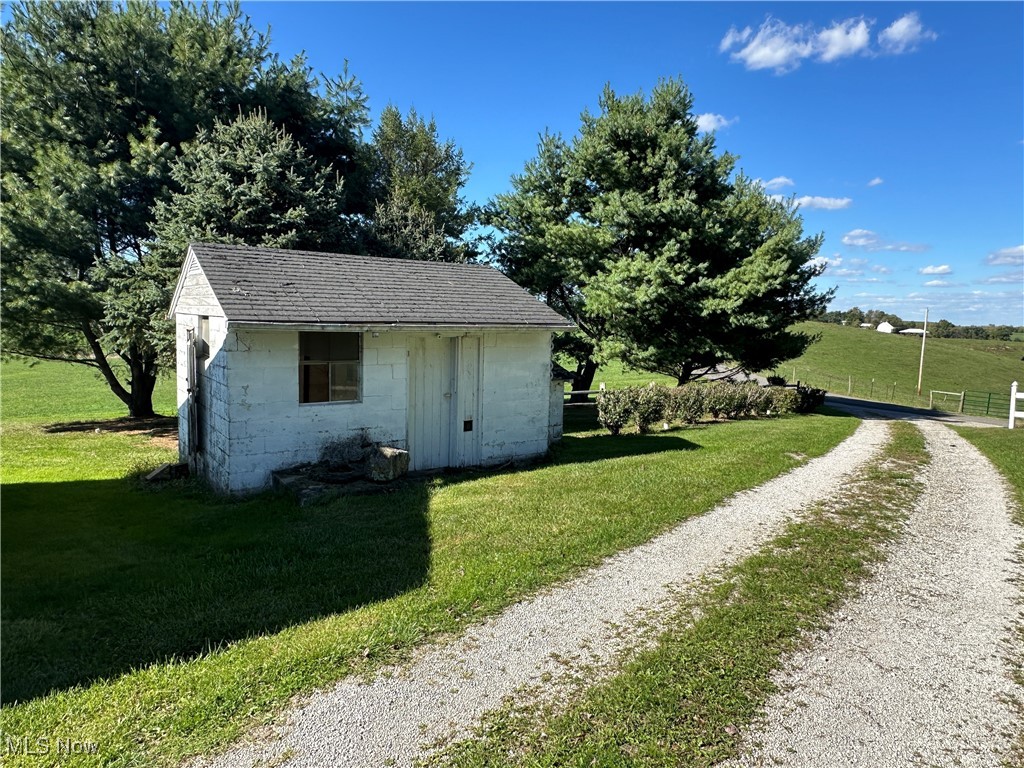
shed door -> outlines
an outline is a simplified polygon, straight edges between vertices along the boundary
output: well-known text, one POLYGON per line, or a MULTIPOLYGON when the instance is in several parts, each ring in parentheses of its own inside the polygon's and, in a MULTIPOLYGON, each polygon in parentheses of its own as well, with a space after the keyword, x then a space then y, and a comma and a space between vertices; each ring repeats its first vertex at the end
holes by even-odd
POLYGON ((453 345, 457 340, 432 336, 421 336, 410 339, 409 362, 409 404, 408 421, 410 464, 410 470, 423 470, 449 466, 451 462, 451 444, 454 388, 453 383, 453 345))
POLYGON ((473 466, 480 463, 480 431, 479 404, 481 338, 477 336, 466 336, 457 340, 456 379, 455 405, 453 441, 454 449, 453 466, 473 466))

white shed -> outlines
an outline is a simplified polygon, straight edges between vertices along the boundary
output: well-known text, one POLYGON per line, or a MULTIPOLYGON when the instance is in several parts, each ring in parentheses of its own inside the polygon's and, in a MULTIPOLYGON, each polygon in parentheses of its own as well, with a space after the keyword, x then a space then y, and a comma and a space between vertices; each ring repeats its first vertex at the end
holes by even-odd
POLYGON ((374 442, 409 450, 411 470, 494 464, 544 454, 561 431, 561 384, 552 387, 552 334, 573 325, 492 267, 224 245, 190 245, 170 308, 176 322, 179 441, 181 458, 220 491, 236 493, 268 488, 273 470, 317 460, 324 445, 364 434, 374 442))
POLYGON ((876 330, 878 332, 887 333, 892 334, 895 330, 893 325, 886 321, 883 321, 877 325, 876 330))

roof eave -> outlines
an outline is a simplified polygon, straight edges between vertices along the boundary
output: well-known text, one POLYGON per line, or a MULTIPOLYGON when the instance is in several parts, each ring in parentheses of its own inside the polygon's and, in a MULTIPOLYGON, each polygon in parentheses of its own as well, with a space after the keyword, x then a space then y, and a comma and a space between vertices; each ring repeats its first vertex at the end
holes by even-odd
POLYGON ((365 331, 411 331, 416 332, 461 331, 512 330, 522 331, 539 330, 562 331, 575 329, 575 325, 567 322, 555 323, 398 323, 363 322, 278 322, 233 320, 228 318, 229 327, 237 327, 254 330, 314 330, 343 329, 365 331))

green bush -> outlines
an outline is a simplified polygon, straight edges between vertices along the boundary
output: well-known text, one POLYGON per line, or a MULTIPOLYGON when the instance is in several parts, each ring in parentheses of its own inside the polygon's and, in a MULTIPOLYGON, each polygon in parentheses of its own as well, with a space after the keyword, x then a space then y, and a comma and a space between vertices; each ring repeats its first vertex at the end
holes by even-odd
POLYGON ((790 414, 799 412, 801 403, 801 395, 795 388, 773 387, 766 388, 768 404, 767 402, 767 414, 771 416, 790 414))
POLYGON ((801 400, 799 412, 804 413, 808 413, 813 411, 818 407, 824 404, 826 390, 806 387, 799 387, 798 390, 801 400))
POLYGON ((668 394, 665 412, 666 421, 690 424, 698 423, 707 411, 705 390, 707 385, 691 382, 682 386, 671 389, 668 394))
POLYGON ((631 420, 631 393, 632 387, 623 389, 601 392, 597 397, 598 421, 604 427, 613 435, 618 435, 623 427, 631 420))
POLYGON ((654 386, 630 388, 631 392, 630 402, 631 410, 631 420, 641 435, 648 432, 651 425, 666 418, 666 412, 669 399, 668 389, 663 386, 656 385, 654 386))

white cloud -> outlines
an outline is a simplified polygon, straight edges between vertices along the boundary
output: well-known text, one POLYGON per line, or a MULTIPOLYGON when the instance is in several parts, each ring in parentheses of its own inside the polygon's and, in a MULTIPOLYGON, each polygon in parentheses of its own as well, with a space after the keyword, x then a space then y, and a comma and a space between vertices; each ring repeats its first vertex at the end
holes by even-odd
POLYGON ((918 270, 919 274, 924 275, 947 275, 952 274, 952 268, 948 265, 929 265, 918 270))
POLYGON ((719 52, 724 52, 736 45, 744 43, 749 39, 752 33, 752 28, 748 26, 739 31, 735 27, 731 27, 722 40, 719 47, 719 52))
POLYGON ((883 265, 875 264, 870 267, 871 271, 880 274, 891 274, 892 270, 888 267, 883 265))
POLYGON ((847 245, 858 247, 871 248, 880 242, 877 234, 872 231, 864 229, 854 229, 847 233, 842 238, 842 242, 847 245))
POLYGON ((931 280, 924 283, 924 286, 929 287, 943 287, 951 285, 951 282, 939 279, 934 279, 936 280, 931 280))
POLYGON ((830 62, 837 59, 853 55, 867 48, 870 42, 869 26, 862 17, 860 20, 850 19, 843 22, 837 22, 817 34, 817 44, 820 50, 819 61, 830 62))
POLYGON ((1001 249, 989 254, 986 259, 986 263, 991 266, 1014 266, 1024 264, 1024 245, 1001 249))
POLYGON ((816 28, 812 25, 790 25, 772 17, 767 18, 755 33, 749 25, 741 29, 732 26, 720 41, 719 48, 720 53, 730 52, 730 59, 743 63, 748 70, 772 69, 777 74, 784 74, 798 68, 805 58, 827 63, 860 54, 871 55, 880 52, 894 55, 912 51, 923 41, 937 39, 935 33, 924 28, 915 12, 902 17, 878 34, 878 49, 871 47, 871 27, 874 22, 861 17, 837 21, 826 27, 816 28))
POLYGON ((738 33, 732 27, 721 42, 719 48, 721 52, 732 49, 739 44, 744 46, 731 54, 731 59, 743 62, 748 70, 773 69, 779 74, 791 71, 799 66, 801 60, 812 55, 814 51, 813 30, 800 25, 790 26, 774 18, 767 18, 751 40, 751 31, 749 27, 738 33))
POLYGON ((845 245, 863 248, 869 251, 922 252, 928 249, 928 245, 910 243, 892 242, 885 240, 873 231, 865 229, 855 229, 848 232, 842 237, 842 241, 845 245))
POLYGON ((705 113, 697 116, 696 119, 698 130, 706 133, 730 126, 738 122, 738 118, 727 119, 723 115, 712 113, 705 113))
POLYGON ((1013 284, 1024 285, 1024 273, 1016 272, 1010 272, 992 276, 980 282, 987 284, 1013 284))
POLYGON ((803 207, 815 209, 834 210, 847 209, 853 202, 851 198, 836 198, 816 196, 803 196, 795 199, 795 204, 799 207, 803 207))
POLYGON ((884 53, 896 55, 915 50, 921 42, 937 40, 938 35, 934 32, 924 28, 916 12, 911 12, 898 19, 878 35, 878 41, 881 48, 884 53))
POLYGON ((837 277, 858 277, 863 274, 863 270, 840 268, 842 269, 829 270, 827 274, 837 277))
POLYGON ((883 184, 884 180, 880 177, 876 177, 868 182, 867 187, 874 187, 883 184))
POLYGON ((761 186, 767 191, 776 191, 785 187, 794 185, 795 183, 792 179, 784 176, 778 176, 766 181, 760 181, 761 186))

